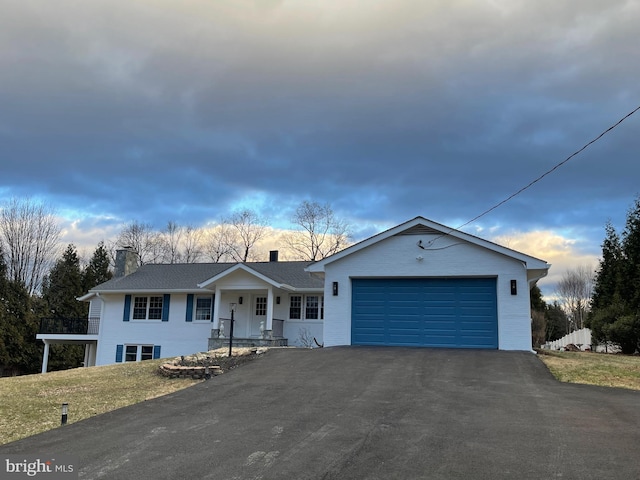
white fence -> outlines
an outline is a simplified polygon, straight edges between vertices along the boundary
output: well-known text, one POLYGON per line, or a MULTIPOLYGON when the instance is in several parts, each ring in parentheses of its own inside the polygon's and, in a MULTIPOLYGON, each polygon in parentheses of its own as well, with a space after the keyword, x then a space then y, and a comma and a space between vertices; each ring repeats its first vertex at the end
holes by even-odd
POLYGON ((574 331, 558 340, 546 343, 541 347, 545 349, 562 350, 571 343, 582 350, 591 349, 600 352, 616 353, 620 351, 619 346, 611 343, 592 346, 591 330, 588 328, 584 328, 579 330, 574 331))
POLYGON ((567 344, 572 344, 578 347, 582 350, 584 350, 591 347, 591 330, 588 328, 584 328, 570 333, 561 338, 561 339, 550 342, 546 342, 543 346, 543 348, 557 350, 563 349, 567 344))

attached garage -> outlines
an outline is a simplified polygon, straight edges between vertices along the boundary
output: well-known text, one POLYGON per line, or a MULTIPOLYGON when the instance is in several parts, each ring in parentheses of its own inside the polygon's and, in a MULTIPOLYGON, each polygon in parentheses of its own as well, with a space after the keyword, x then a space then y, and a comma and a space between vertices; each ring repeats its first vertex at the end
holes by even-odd
POLYGON ((436 347, 498 349, 498 328, 495 278, 394 278, 390 279, 352 279, 352 325, 351 344, 356 345, 419 346, 436 347))
POLYGON ((411 220, 362 241, 338 253, 310 265, 306 270, 312 274, 324 279, 324 314, 323 337, 325 346, 356 345, 497 349, 502 350, 531 350, 531 318, 529 292, 539 279, 546 275, 550 266, 545 261, 420 217, 411 220))

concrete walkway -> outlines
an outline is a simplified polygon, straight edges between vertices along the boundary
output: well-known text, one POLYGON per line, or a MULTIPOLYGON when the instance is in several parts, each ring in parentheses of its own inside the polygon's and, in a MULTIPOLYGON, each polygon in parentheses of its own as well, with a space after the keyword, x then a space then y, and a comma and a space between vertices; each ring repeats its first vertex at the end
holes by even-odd
POLYGON ((273 350, 247 365, 189 389, 83 421, 0 447, 0 455, 19 453, 75 455, 79 460, 80 478, 87 479, 368 479, 553 479, 640 479, 640 392, 557 383, 536 356, 531 353, 464 350, 346 347, 311 350, 273 350))

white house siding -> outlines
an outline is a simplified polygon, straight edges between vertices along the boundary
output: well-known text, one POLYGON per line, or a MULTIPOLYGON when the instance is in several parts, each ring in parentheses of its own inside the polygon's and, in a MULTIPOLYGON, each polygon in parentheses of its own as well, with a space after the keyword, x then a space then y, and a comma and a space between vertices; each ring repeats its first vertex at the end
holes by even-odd
MULTIPOLYGON (((190 354, 207 350, 211 329, 211 322, 207 321, 191 322, 185 322, 187 294, 171 294, 170 298, 169 319, 166 323, 159 320, 131 320, 127 322, 123 321, 124 302, 125 294, 102 294, 101 297, 104 301, 96 359, 96 365, 113 364, 116 360, 116 345, 161 345, 161 357, 170 357, 190 354)), ((147 295, 141 292, 133 295, 147 295)))
POLYGON ((324 338, 325 346, 351 345, 351 278, 430 277, 497 277, 498 346, 502 350, 531 350, 530 310, 529 289, 524 264, 517 260, 460 240, 445 236, 438 238, 434 245, 425 250, 416 245, 421 239, 424 246, 438 235, 395 235, 326 265, 325 270, 325 319, 324 338), (510 282, 514 278, 517 282, 518 295, 511 295, 510 282), (338 296, 332 296, 332 284, 337 281, 339 286, 338 296))
POLYGON ((323 336, 324 322, 320 320, 287 320, 284 325, 284 335, 288 340, 288 346, 307 347, 315 347, 316 345, 314 338, 321 346, 323 342, 323 336))

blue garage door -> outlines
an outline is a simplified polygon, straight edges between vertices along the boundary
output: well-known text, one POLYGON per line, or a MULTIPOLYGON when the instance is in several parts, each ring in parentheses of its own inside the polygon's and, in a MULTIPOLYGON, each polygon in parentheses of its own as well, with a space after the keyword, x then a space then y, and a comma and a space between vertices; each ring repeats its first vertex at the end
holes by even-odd
POLYGON ((496 283, 496 278, 458 278, 452 279, 419 278, 415 279, 352 279, 352 345, 363 345, 417 346, 498 349, 496 283))

